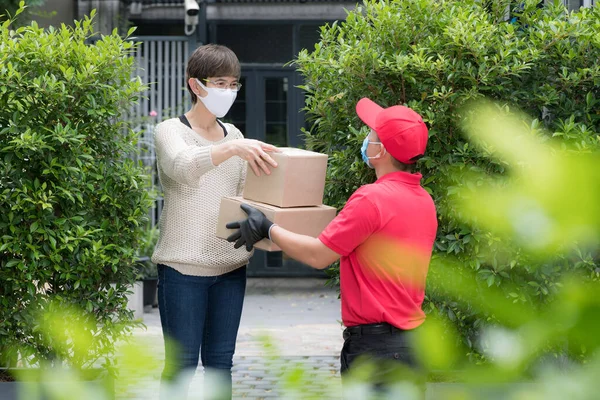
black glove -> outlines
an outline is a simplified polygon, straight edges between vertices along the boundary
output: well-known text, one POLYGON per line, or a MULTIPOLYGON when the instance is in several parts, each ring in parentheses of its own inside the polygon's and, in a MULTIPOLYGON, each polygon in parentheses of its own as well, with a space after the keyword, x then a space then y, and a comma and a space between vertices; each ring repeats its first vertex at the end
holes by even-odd
POLYGON ((228 223, 225 228, 232 229, 239 229, 226 239, 230 242, 235 242, 234 248, 239 248, 245 244, 247 252, 253 249, 254 244, 263 239, 269 237, 269 230, 273 223, 260 211, 246 204, 241 204, 241 208, 248 215, 247 219, 240 221, 228 223))

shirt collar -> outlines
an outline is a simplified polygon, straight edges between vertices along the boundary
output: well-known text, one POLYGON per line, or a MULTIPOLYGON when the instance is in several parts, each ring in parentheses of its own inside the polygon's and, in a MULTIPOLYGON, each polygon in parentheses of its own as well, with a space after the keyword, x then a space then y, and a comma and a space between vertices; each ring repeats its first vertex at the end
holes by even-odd
POLYGON ((392 181, 399 182, 411 185, 419 185, 422 177, 422 173, 411 173, 400 171, 389 173, 379 178, 375 183, 382 183, 388 181, 392 181))

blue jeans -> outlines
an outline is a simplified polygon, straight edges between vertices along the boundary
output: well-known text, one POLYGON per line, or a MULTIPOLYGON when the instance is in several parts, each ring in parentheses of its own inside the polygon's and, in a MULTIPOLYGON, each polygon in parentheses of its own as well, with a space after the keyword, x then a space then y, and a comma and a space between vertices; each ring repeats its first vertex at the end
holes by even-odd
POLYGON ((215 372, 221 375, 223 394, 217 398, 230 399, 232 390, 231 371, 237 336, 241 316, 246 285, 246 270, 245 266, 223 275, 206 277, 184 275, 169 266, 158 264, 158 298, 162 329, 165 340, 165 366, 162 376, 162 382, 176 382, 187 387, 190 379, 198 365, 199 353, 205 371, 215 372))

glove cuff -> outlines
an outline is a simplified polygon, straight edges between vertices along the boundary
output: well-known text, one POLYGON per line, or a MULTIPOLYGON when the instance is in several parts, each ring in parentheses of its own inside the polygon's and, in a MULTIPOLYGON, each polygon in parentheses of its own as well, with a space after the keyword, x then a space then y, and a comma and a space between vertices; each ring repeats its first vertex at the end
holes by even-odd
POLYGON ((278 225, 274 223, 272 224, 271 225, 268 230, 268 237, 270 241, 272 241, 271 236, 271 231, 273 227, 278 226, 278 225))

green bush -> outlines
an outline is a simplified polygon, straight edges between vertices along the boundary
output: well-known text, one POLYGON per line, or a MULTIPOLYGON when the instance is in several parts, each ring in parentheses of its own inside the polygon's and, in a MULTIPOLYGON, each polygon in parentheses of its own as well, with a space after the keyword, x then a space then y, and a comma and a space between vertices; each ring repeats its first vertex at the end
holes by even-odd
POLYGON ((158 240, 159 235, 159 231, 157 227, 151 227, 153 228, 146 227, 144 234, 140 241, 137 254, 140 279, 158 279, 157 265, 153 263, 150 259, 158 240))
POLYGON ((22 360, 29 363, 58 360, 76 366, 88 365, 109 354, 117 338, 133 329, 132 312, 128 310, 126 294, 137 275, 133 263, 137 247, 147 225, 147 212, 151 204, 148 188, 148 178, 141 166, 131 161, 137 136, 123 116, 137 100, 144 88, 139 79, 132 79, 135 68, 132 54, 135 44, 115 34, 102 37, 91 46, 92 18, 87 18, 71 27, 43 31, 34 23, 14 30, 10 19, 3 23, 0 32, 0 274, 0 353, 5 361, 15 361, 17 348, 22 360), (64 321, 64 326, 85 324, 89 342, 84 351, 78 351, 73 340, 57 341, 40 329, 46 323, 38 318, 63 305, 85 310, 79 321, 64 321))
MULTIPOLYGON (((439 216, 439 227, 434 256, 453 255, 459 263, 477 272, 479 288, 497 287, 512 301, 529 305, 545 304, 558 291, 560 278, 568 270, 579 269, 590 279, 598 280, 600 270, 597 255, 593 250, 580 249, 545 260, 514 248, 505 238, 477 226, 477 221, 457 206, 465 195, 459 190, 467 181, 476 197, 478 181, 465 179, 473 172, 491 176, 505 175, 511 161, 488 158, 494 149, 476 149, 466 140, 461 127, 470 110, 464 106, 473 100, 486 97, 535 117, 530 126, 545 129, 547 140, 556 140, 576 153, 596 151, 599 147, 600 117, 600 7, 568 13, 560 2, 537 9, 537 1, 525 1, 522 10, 513 10, 516 22, 506 23, 506 0, 497 2, 433 0, 401 0, 395 1, 368 1, 349 13, 345 21, 322 27, 320 41, 312 51, 303 50, 294 62, 305 78, 306 112, 313 125, 306 133, 307 147, 330 154, 326 196, 327 204, 341 207, 354 190, 376 178, 361 160, 359 149, 367 129, 355 115, 355 103, 366 96, 384 106, 405 104, 421 114, 431 130, 427 155, 418 164, 424 186, 434 197, 439 216)), ((460 301, 442 295, 433 278, 428 288, 424 308, 430 314, 443 314, 455 323, 469 352, 478 356, 477 339, 482 325, 496 321, 492 313, 478 311, 470 305, 481 293, 465 293, 460 301)), ((339 279, 335 270, 333 280, 339 279)))

